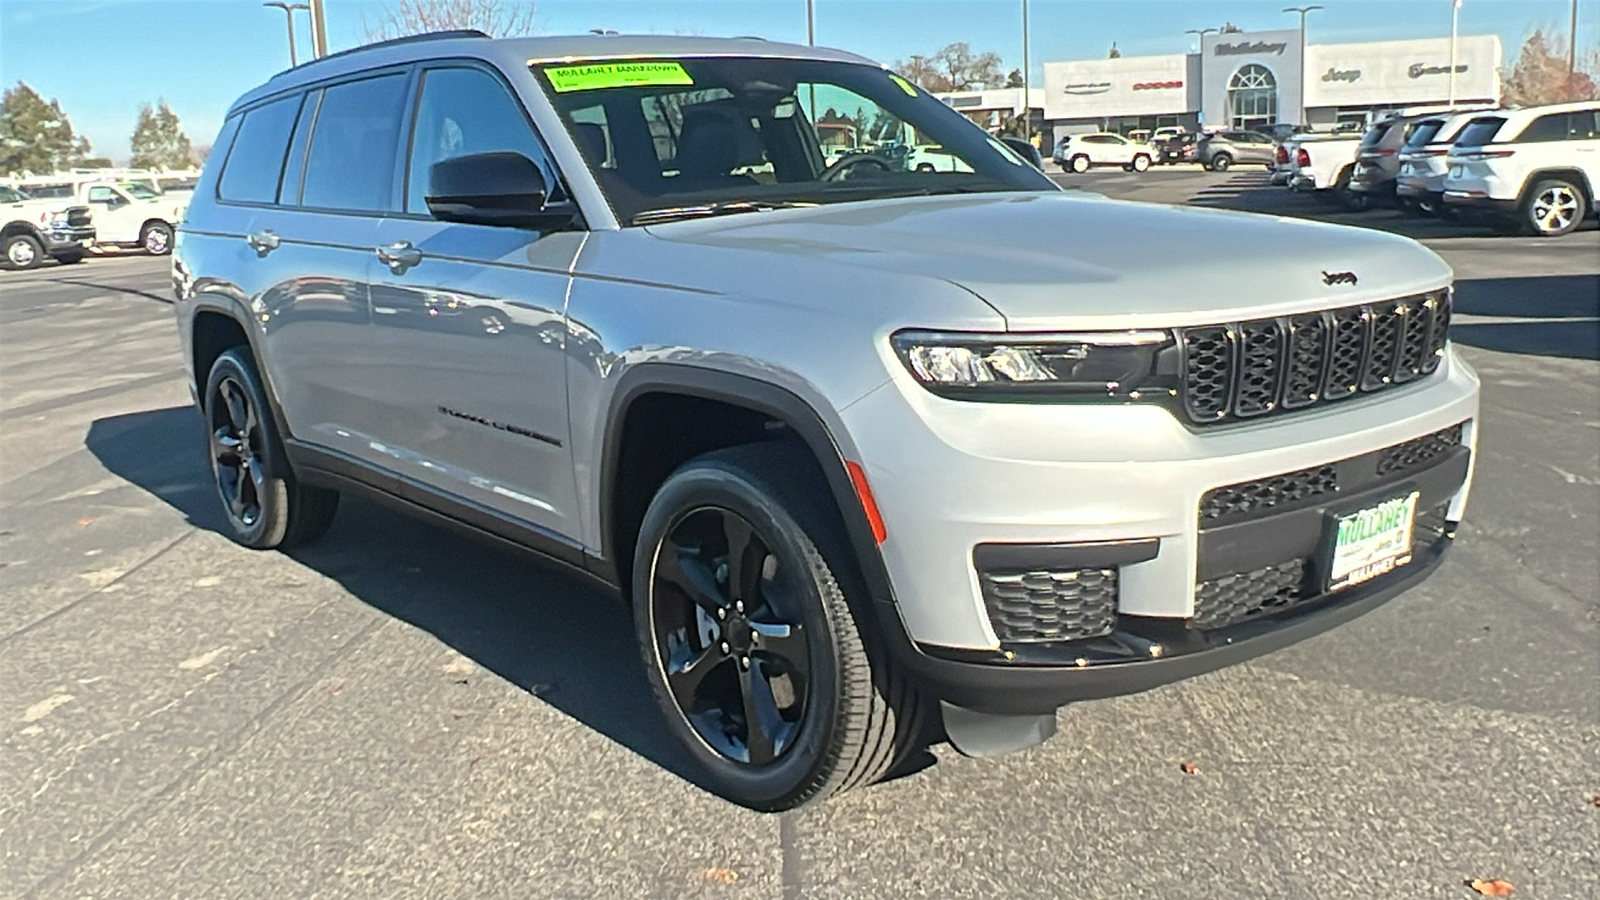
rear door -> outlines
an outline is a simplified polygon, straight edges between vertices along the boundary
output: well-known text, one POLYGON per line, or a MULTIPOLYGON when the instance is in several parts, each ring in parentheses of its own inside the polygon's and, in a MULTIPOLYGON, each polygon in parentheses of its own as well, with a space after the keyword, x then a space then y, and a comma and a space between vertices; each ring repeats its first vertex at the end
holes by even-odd
MULTIPOLYGON (((380 218, 397 207, 397 152, 410 72, 400 69, 365 73, 311 90, 298 111, 287 157, 278 156, 272 171, 282 173, 277 203, 261 205, 246 239, 257 257, 254 264, 267 288, 253 302, 263 332, 267 365, 294 437, 379 465, 389 458, 385 447, 373 437, 383 422, 374 406, 371 373, 377 363, 368 328, 367 280, 380 218)), ((224 191, 234 161, 223 174, 224 191)))
POLYGON ((442 222, 431 218, 425 200, 430 165, 448 158, 486 152, 517 152, 538 163, 555 200, 561 198, 561 177, 522 106, 499 71, 472 63, 441 63, 424 67, 416 100, 400 210, 385 220, 365 252, 372 261, 372 351, 378 357, 367 386, 380 417, 373 434, 394 454, 393 467, 404 476, 560 535, 577 535, 578 522, 566 403, 564 314, 571 269, 585 232, 572 228, 551 231, 442 222))
POLYGON ((1268 163, 1274 162, 1275 144, 1269 136, 1255 132, 1242 132, 1241 137, 1241 161, 1268 163))

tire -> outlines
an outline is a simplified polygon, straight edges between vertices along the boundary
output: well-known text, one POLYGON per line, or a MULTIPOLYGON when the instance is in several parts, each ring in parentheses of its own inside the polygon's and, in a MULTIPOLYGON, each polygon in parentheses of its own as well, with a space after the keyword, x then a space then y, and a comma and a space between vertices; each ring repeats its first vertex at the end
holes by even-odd
POLYGON ((1085 155, 1073 156, 1070 162, 1070 167, 1072 172, 1081 174, 1089 170, 1090 166, 1090 159, 1085 155))
POLYGON ((1226 153, 1219 153, 1212 157, 1209 165, 1212 170, 1218 172, 1226 172, 1232 164, 1232 159, 1230 155, 1226 153))
POLYGON ((66 253, 60 254, 54 257, 57 262, 62 265, 70 265, 82 262, 86 254, 79 252, 73 253, 66 253))
POLYGON ((634 556, 632 594, 636 630, 652 690, 671 731, 693 763, 697 782, 733 802, 762 811, 789 810, 882 778, 916 745, 922 708, 910 685, 887 663, 870 630, 858 626, 870 613, 827 488, 810 455, 796 445, 765 443, 716 451, 689 461, 665 480, 644 517, 634 556), (769 723, 756 734, 749 727, 752 716, 769 723))
POLYGON ((172 226, 164 222, 149 222, 140 231, 139 245, 150 254, 156 256, 168 255, 172 249, 174 232, 172 226))
POLYGON ((5 238, 0 244, 0 256, 6 268, 16 270, 24 270, 36 268, 41 265, 46 257, 41 242, 30 234, 22 233, 5 238))
POLYGON ((1131 170, 1135 172, 1144 172, 1148 170, 1152 164, 1149 155, 1140 154, 1135 156, 1131 164, 1131 170))
POLYGON ((248 350, 238 347, 223 352, 212 366, 206 382, 203 404, 211 469, 228 525, 228 537, 252 549, 287 549, 315 541, 326 532, 338 508, 339 492, 301 485, 289 470, 263 386, 248 350))
POLYGON ((1587 214, 1585 197, 1581 187, 1564 178, 1547 178, 1536 182, 1519 209, 1521 224, 1528 234, 1543 237, 1552 237, 1566 234, 1576 229, 1587 214))

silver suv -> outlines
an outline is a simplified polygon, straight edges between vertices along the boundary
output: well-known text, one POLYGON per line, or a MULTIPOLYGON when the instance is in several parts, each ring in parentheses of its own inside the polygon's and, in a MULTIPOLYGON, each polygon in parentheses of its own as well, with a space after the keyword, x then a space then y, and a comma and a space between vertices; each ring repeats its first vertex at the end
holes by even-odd
POLYGON ((1281 647, 1367 611, 1423 578, 1441 559, 1468 497, 1479 383, 1448 346, 1452 272, 1415 242, 1373 231, 1071 195, 931 95, 854 54, 753 40, 610 36, 501 40, 456 33, 393 41, 299 66, 243 96, 229 112, 179 233, 174 262, 178 320, 232 537, 251 548, 286 547, 318 538, 347 490, 532 549, 630 603, 649 680, 668 723, 707 787, 755 809, 786 809, 880 778, 930 739, 985 757, 1048 738, 1062 704, 1147 689, 1281 647), (917 147, 938 146, 959 164, 929 173, 906 165, 917 147))

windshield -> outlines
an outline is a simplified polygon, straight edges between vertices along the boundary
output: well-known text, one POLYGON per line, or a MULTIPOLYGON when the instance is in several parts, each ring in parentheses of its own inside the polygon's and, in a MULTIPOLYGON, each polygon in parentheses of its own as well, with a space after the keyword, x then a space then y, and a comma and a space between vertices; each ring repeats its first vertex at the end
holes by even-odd
POLYGON ((14 203, 23 202, 29 199, 27 195, 20 191, 8 186, 0 185, 0 202, 7 203, 14 203))
POLYGON ((1483 117, 1471 121, 1458 136, 1455 143, 1461 146, 1479 146, 1490 142, 1503 124, 1505 119, 1501 117, 1483 117))
POLYGON ((145 184, 137 182, 127 182, 119 184, 120 188, 134 198, 140 200, 157 199, 160 195, 157 191, 145 184))
POLYGON ((759 58, 696 58, 533 66, 621 222, 640 223, 678 217, 923 194, 1057 189, 1043 174, 941 102, 890 72, 866 65, 806 60, 759 58))

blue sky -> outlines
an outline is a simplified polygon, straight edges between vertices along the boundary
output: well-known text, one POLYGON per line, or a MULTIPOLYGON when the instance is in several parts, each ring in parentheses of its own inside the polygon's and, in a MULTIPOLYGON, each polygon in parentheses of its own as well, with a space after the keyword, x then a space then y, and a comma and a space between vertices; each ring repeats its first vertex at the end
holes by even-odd
MULTIPOLYGON (((261 7, 260 0, 0 0, 0 81, 8 87, 23 79, 47 97, 59 98, 78 132, 89 137, 96 154, 125 159, 139 104, 165 97, 196 144, 210 143, 232 99, 288 65, 287 39, 283 11, 261 7)), ((1233 22, 1249 31, 1292 26, 1297 19, 1279 10, 1301 0, 1031 0, 1033 84, 1040 85, 1044 60, 1103 57, 1114 41, 1125 56, 1182 52, 1194 43, 1183 31, 1233 22)), ((818 43, 848 49, 886 62, 934 50, 954 40, 1001 53, 1008 69, 1022 64, 1020 0, 815 0, 818 43)), ((600 27, 626 32, 759 36, 805 42, 805 0, 538 0, 537 21, 540 33, 577 33, 600 27)), ((1319 0, 1326 9, 1310 15, 1307 40, 1318 43, 1448 36, 1451 0, 1319 0)), ((1461 34, 1500 34, 1509 60, 1527 33, 1540 26, 1566 34, 1570 0, 1465 0, 1461 13, 1461 34)), ((345 49, 363 42, 364 23, 380 18, 383 0, 327 0, 330 49, 345 49)), ((1600 43, 1600 0, 1579 0, 1580 49, 1600 43)), ((305 16, 298 13, 301 51, 309 45, 305 16)))

